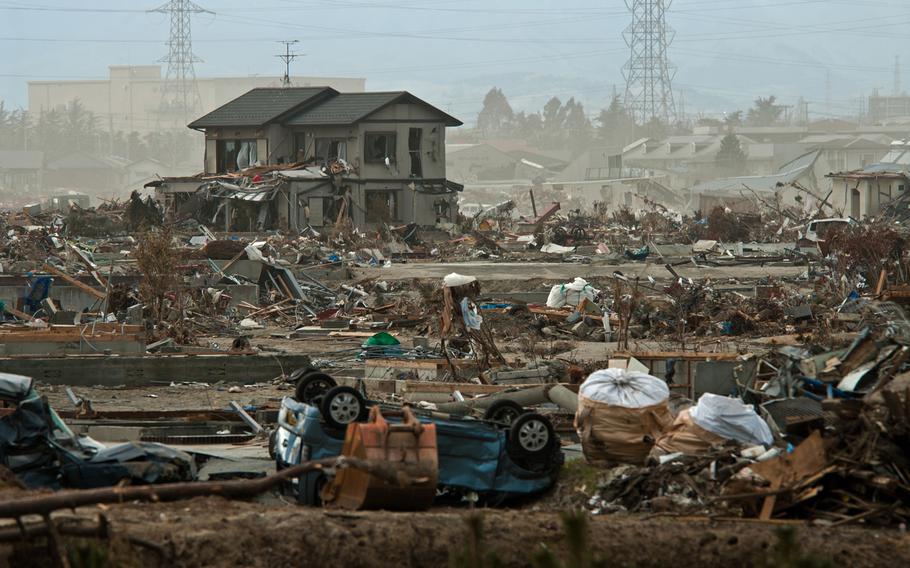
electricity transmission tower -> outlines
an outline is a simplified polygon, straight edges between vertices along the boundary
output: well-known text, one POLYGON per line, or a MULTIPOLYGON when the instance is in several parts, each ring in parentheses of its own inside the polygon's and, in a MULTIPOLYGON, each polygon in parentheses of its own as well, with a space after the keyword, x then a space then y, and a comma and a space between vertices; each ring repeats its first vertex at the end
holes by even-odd
POLYGON ((193 14, 206 13, 215 14, 188 0, 170 0, 164 4, 149 11, 170 14, 170 30, 168 42, 169 54, 158 61, 167 64, 165 83, 161 93, 161 106, 159 116, 166 115, 170 121, 181 121, 184 126, 201 107, 201 103, 193 63, 202 61, 192 53, 191 18, 193 14))
POLYGON ((673 0, 624 0, 632 15, 632 22, 623 33, 624 39, 631 52, 630 60, 623 66, 623 74, 626 80, 625 103, 626 108, 638 124, 644 125, 656 118, 668 125, 674 123, 677 115, 671 83, 676 69, 668 60, 667 52, 675 34, 672 28, 666 24, 665 14, 673 0))

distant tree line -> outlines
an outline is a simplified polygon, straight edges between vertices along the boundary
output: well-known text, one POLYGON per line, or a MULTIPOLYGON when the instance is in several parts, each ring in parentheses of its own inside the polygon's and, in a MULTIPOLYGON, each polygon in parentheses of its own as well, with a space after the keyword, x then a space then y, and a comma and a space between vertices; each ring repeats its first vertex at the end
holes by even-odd
POLYGON ((85 108, 79 99, 73 99, 65 107, 52 109, 36 115, 20 109, 10 109, 0 100, 0 150, 35 150, 44 152, 46 161, 50 161, 78 151, 94 155, 114 155, 134 161, 150 158, 171 165, 179 163, 192 151, 195 136, 189 131, 154 132, 141 135, 137 132, 109 131, 104 129, 99 117, 85 108))
POLYGON ((642 137, 660 138, 679 130, 679 126, 666 124, 658 120, 642 125, 636 124, 631 115, 626 109, 619 95, 613 95, 609 107, 602 109, 592 121, 587 115, 582 103, 573 97, 565 102, 555 96, 549 99, 539 112, 515 112, 501 89, 494 87, 484 96, 483 107, 477 118, 476 135, 483 139, 502 137, 519 138, 540 149, 570 149, 574 155, 582 152, 593 144, 622 146, 642 137))
MULTIPOLYGON (((601 110, 593 120, 589 119, 581 102, 572 97, 564 104, 559 97, 551 97, 541 110, 536 112, 514 111, 503 91, 495 86, 485 95, 482 109, 478 115, 475 133, 479 139, 504 138, 519 138, 540 149, 567 149, 577 154, 594 144, 612 146, 624 146, 640 138, 662 139, 669 135, 692 133, 688 124, 668 124, 656 119, 644 124, 637 124, 625 107, 620 95, 613 95, 608 107, 601 110)), ((737 111, 726 115, 724 119, 702 118, 695 123, 699 126, 712 126, 727 132, 718 159, 719 165, 730 172, 739 172, 745 167, 746 155, 738 139, 733 133, 733 128, 743 126, 776 126, 783 123, 786 107, 777 103, 776 96, 759 97, 747 112, 737 111)))

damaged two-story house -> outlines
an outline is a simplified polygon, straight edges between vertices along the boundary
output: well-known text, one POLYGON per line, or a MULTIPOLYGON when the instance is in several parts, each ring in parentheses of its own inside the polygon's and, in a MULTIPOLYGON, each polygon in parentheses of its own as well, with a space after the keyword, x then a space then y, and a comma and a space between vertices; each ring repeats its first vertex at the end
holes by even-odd
POLYGON ((288 88, 256 88, 188 124, 205 134, 204 174, 186 178, 168 178, 152 183, 167 212, 176 217, 193 217, 226 231, 251 231, 275 228, 294 231, 331 226, 348 220, 363 231, 384 224, 416 224, 423 227, 442 226, 457 219, 457 193, 463 187, 446 179, 445 128, 459 126, 463 123, 408 92, 341 93, 328 87, 288 88))

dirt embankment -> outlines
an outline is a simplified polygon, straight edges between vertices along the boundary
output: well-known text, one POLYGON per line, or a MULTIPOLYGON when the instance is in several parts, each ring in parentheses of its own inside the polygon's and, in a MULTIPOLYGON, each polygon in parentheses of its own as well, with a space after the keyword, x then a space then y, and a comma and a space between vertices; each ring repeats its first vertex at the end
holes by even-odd
MULTIPOLYGON (((128 504, 111 507, 106 513, 115 532, 139 536, 173 550, 174 560, 165 565, 185 567, 284 566, 445 566, 466 552, 470 541, 466 509, 435 509, 427 513, 341 512, 300 507, 229 501, 214 497, 167 504, 128 504)), ((738 522, 714 522, 621 515, 593 517, 588 524, 588 552, 614 566, 658 567, 671 566, 728 567, 733 566, 807 566, 811 564, 782 563, 777 526, 738 522)), ((905 533, 849 527, 833 529, 805 526, 797 528, 794 554, 829 561, 831 566, 886 567, 910 565, 910 538, 905 533)), ((483 514, 483 557, 495 556, 503 566, 527 566, 543 544, 552 549, 557 558, 566 559, 567 540, 562 517, 556 512, 485 510, 483 514)), ((45 566, 46 556, 39 553, 8 555, 11 549, 5 547, 0 563, 21 566, 45 566)), ((153 554, 131 555, 129 564, 156 566, 153 554)), ((95 510, 89 508, 78 512, 90 516, 95 510)), ((485 565, 461 561, 458 565, 485 565)))

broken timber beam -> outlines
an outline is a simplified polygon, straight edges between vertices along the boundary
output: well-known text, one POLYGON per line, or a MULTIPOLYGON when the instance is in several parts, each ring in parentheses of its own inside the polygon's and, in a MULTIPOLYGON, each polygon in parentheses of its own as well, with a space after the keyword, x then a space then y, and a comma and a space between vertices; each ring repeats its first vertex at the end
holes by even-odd
POLYGON ((118 503, 135 500, 150 501, 173 501, 208 495, 218 495, 228 498, 243 498, 255 496, 271 489, 287 479, 294 478, 310 471, 352 468, 369 473, 395 486, 403 486, 424 483, 430 472, 418 464, 400 465, 384 461, 364 460, 342 456, 309 461, 262 478, 247 480, 172 483, 156 485, 134 486, 118 486, 99 489, 77 490, 64 490, 53 493, 6 500, 0 503, 0 518, 17 518, 27 515, 47 515, 57 510, 106 503, 118 503))
POLYGON ((42 266, 45 271, 58 277, 64 280, 68 283, 93 296, 101 300, 106 299, 106 295, 102 292, 88 285, 83 283, 49 264, 46 263, 42 266))
POLYGON ((4 311, 22 320, 27 321, 34 319, 33 316, 19 310, 10 306, 4 305, 4 311))

